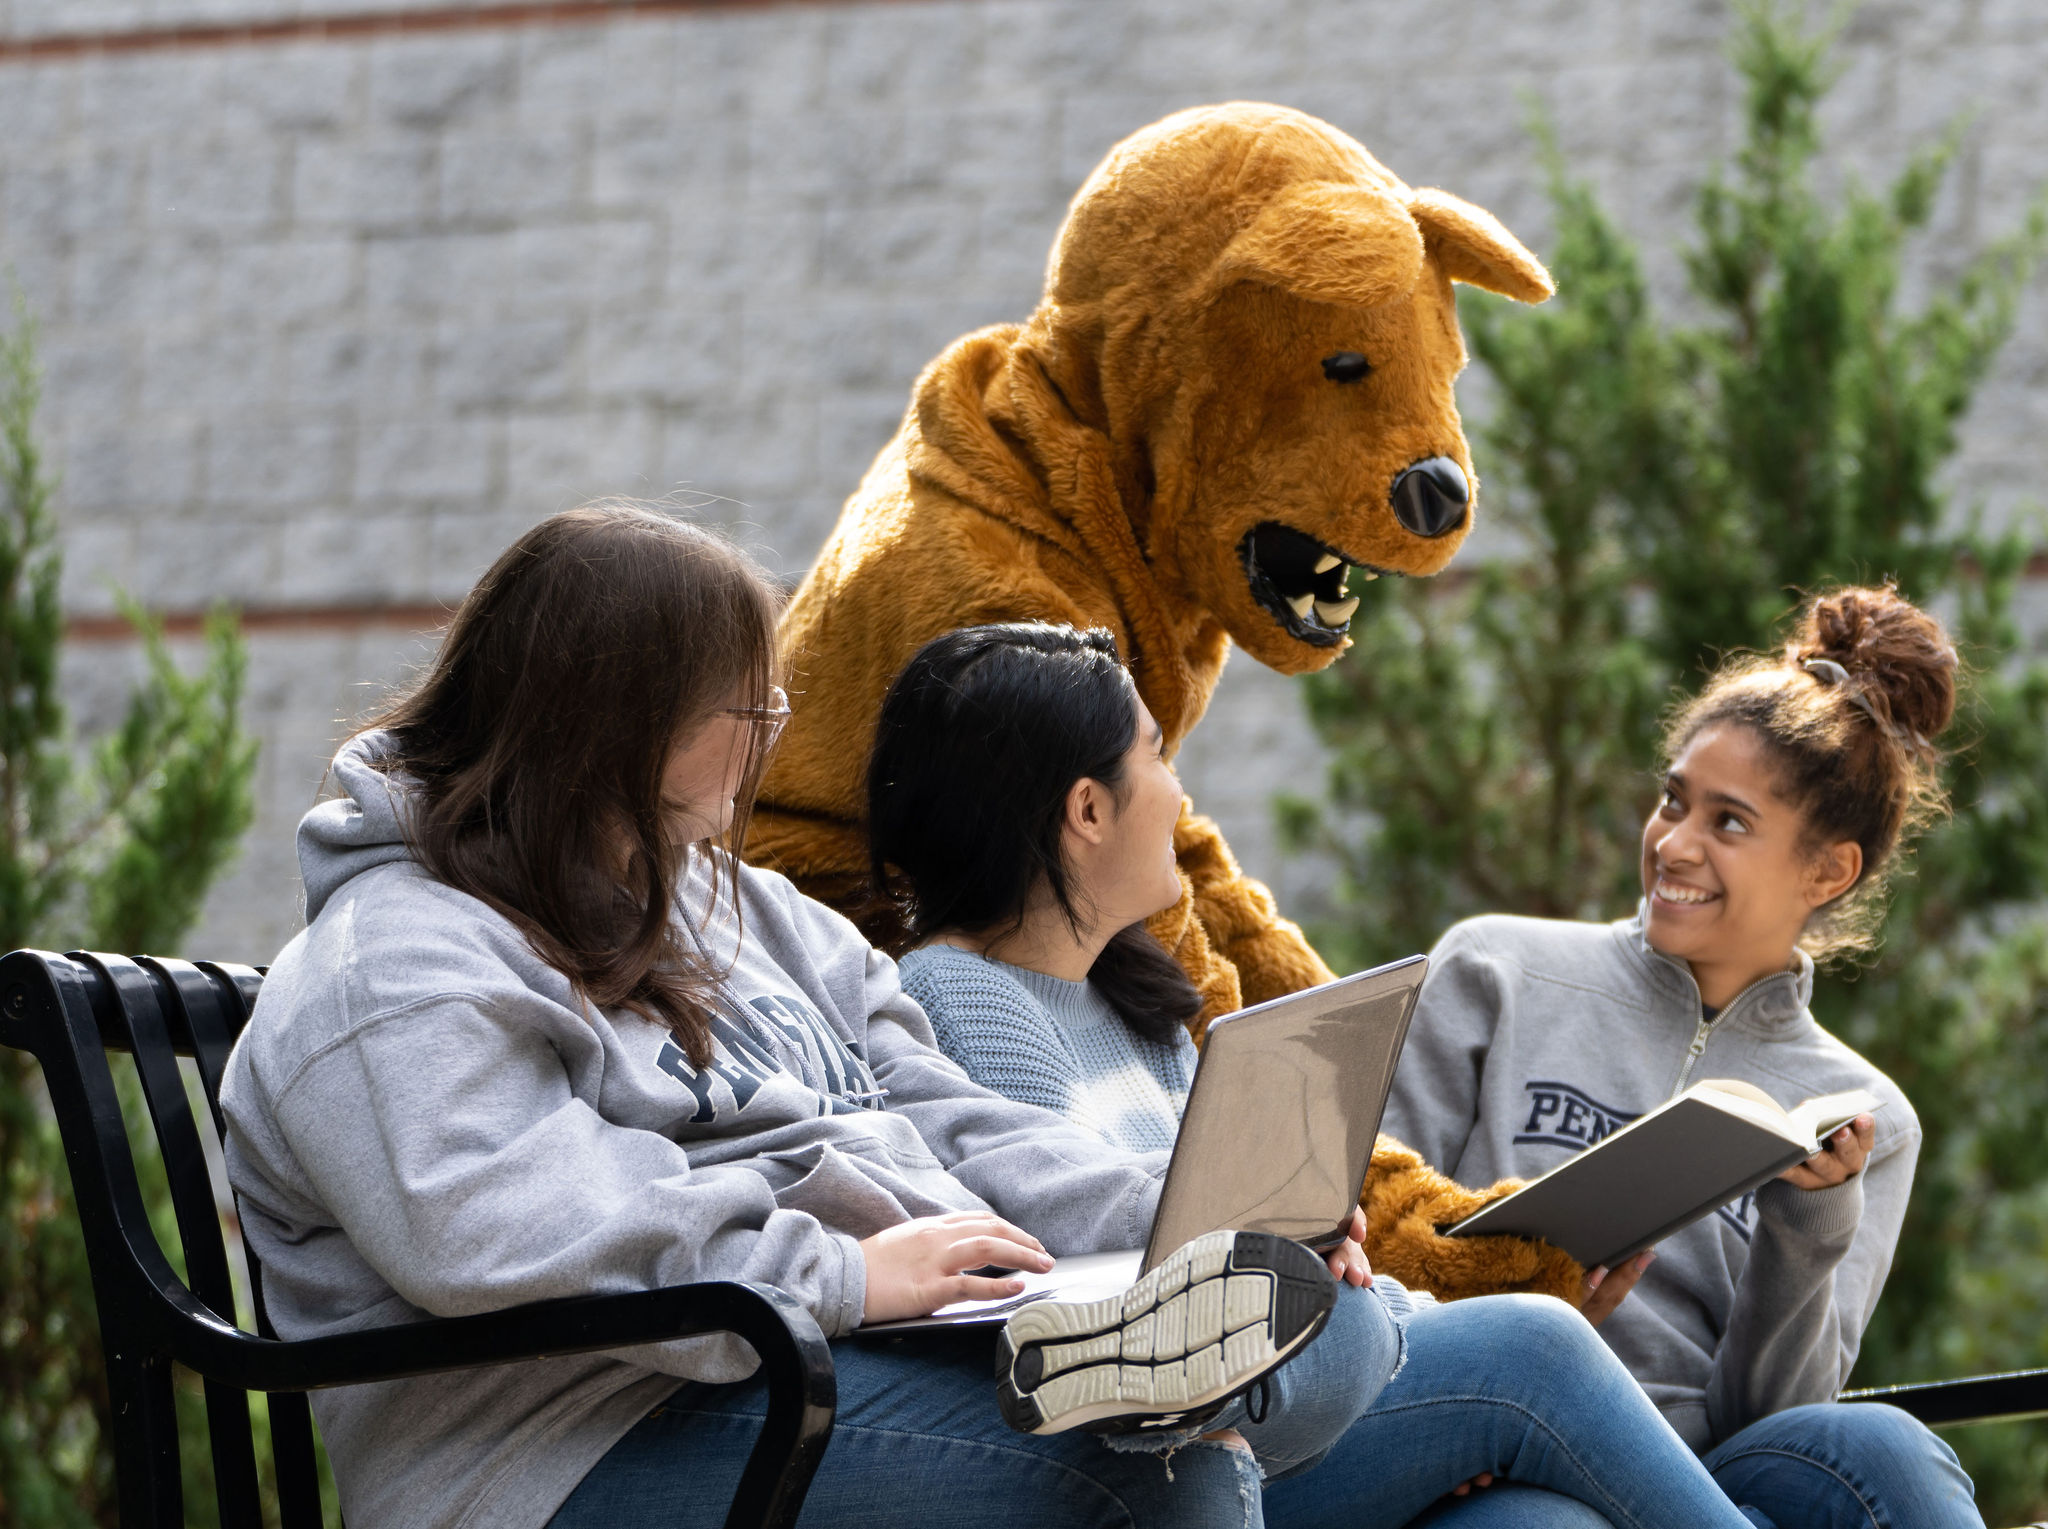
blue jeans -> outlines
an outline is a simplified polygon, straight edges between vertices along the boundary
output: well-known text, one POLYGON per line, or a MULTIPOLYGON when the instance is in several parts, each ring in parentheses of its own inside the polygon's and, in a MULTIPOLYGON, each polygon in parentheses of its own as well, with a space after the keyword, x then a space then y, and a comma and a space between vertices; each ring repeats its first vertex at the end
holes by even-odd
MULTIPOLYGON (((1704 1462, 1722 1491, 1757 1529, 1983 1529, 1970 1482, 1950 1449, 1927 1428, 1903 1412, 1880 1404, 1820 1404, 1790 1409, 1758 1421, 1709 1452, 1704 1462)), ((1440 1505, 1417 1522, 1418 1529, 1606 1529, 1611 1520, 1589 1508, 1549 1492, 1518 1484, 1479 1492, 1440 1505)))
MULTIPOLYGON (((1034 1437, 1007 1431, 993 1407, 987 1334, 838 1343, 840 1419, 802 1517, 818 1525, 960 1524, 965 1529, 1226 1524, 1399 1529, 1469 1477, 1491 1470, 1517 1482, 1488 1494, 1506 1508, 1519 1500, 1571 1516, 1511 1520, 1523 1526, 1608 1523, 1658 1529, 1750 1528, 1581 1317, 1549 1297, 1493 1297, 1425 1310, 1406 1324, 1406 1365, 1380 1390, 1388 1355, 1385 1308, 1365 1292, 1347 1292, 1325 1333, 1271 1380, 1272 1405, 1264 1423, 1238 1423, 1268 1469, 1264 1489, 1243 1453, 1200 1442, 1161 1456, 1118 1452, 1086 1432, 1034 1437)), ((766 1405, 759 1385, 685 1386, 616 1445, 561 1508, 553 1529, 611 1529, 718 1523, 766 1405)))
POLYGON ((1903 1411, 1880 1404, 1822 1403, 1789 1409, 1762 1419, 1730 1437, 1705 1455, 1705 1464, 1731 1500, 1742 1506, 1758 1529, 1984 1529, 1971 1484, 1952 1450, 1926 1427, 1903 1411))
POLYGON ((1412 1522, 1407 1529, 1612 1529, 1612 1521, 1595 1509, 1559 1493, 1506 1481, 1497 1481, 1491 1488, 1475 1489, 1465 1497, 1446 1497, 1412 1522))
MULTIPOLYGON (((1267 1379, 1264 1398, 1234 1402, 1200 1431, 1236 1426, 1259 1457, 1217 1443, 1072 1432, 1043 1436, 1015 1433, 1002 1422, 994 1401, 992 1329, 834 1342, 839 1407, 831 1440, 805 1503, 801 1522, 840 1529, 956 1525, 966 1529, 1126 1529, 1260 1526, 1260 1474, 1302 1469, 1325 1453, 1377 1396, 1398 1362, 1400 1335, 1378 1296, 1346 1285, 1323 1333, 1267 1379)), ((732 1386, 685 1384, 630 1431, 585 1477, 554 1517, 550 1529, 629 1529, 720 1524, 766 1409, 765 1386, 749 1381, 732 1386)))
POLYGON ((1488 1296, 1424 1309, 1406 1325, 1407 1362, 1367 1413, 1315 1468, 1266 1483, 1266 1522, 1294 1529, 1396 1529, 1435 1509, 1428 1522, 1480 1523, 1548 1529, 1624 1526, 1628 1529, 1750 1529, 1744 1518, 1588 1324, 1573 1309, 1547 1296, 1488 1296), (1446 1502, 1446 1493, 1484 1471, 1515 1483, 1446 1502))

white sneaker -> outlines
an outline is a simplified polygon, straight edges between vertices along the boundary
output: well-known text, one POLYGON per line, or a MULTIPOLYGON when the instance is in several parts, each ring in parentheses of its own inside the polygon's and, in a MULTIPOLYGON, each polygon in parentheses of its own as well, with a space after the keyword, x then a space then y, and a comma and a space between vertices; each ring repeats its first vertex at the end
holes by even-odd
POLYGON ((1186 1427, 1198 1423, 1298 1353, 1323 1328, 1336 1301, 1335 1282, 1320 1256, 1298 1242, 1274 1235, 1223 1230, 1192 1240, 1119 1295, 1086 1302, 1039 1301, 1010 1316, 997 1349, 998 1402, 1006 1422, 1021 1432, 1048 1434, 1083 1426, 1103 1433, 1186 1427))

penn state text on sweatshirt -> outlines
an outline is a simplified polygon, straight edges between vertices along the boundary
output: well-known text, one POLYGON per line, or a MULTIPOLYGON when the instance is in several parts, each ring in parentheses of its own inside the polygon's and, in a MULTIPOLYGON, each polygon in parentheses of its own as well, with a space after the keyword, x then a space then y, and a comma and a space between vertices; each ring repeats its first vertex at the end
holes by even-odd
MULTIPOLYGON (((992 1206, 1063 1254, 1143 1245, 1167 1155, 1119 1152, 1053 1114, 980 1089, 936 1049, 925 1017, 853 926, 769 872, 739 867, 738 908, 698 933, 731 971, 722 986, 714 1062, 698 1072, 661 1024, 587 1005, 501 914, 428 875, 405 848, 406 789, 369 763, 381 740, 371 734, 342 749, 332 776, 345 794, 306 815, 298 839, 310 924, 276 959, 223 1083, 229 1171, 279 1335, 298 1338, 490 1310, 547 1298, 714 1280, 756 1280, 786 1289, 835 1337, 858 1324, 866 1293, 860 1238, 911 1217, 992 1206)), ((314 1393, 313 1404, 353 1526, 540 1526, 613 1443, 682 1380, 734 1381, 755 1368, 753 1353, 735 1338, 706 1338, 314 1393)), ((705 908, 708 866, 686 877, 678 907, 705 908)))
POLYGON ((1650 947, 1638 916, 1609 925, 1490 915, 1455 925, 1435 947, 1381 1128, 1463 1183, 1484 1185, 1507 1175, 1533 1179, 1701 1079, 1721 1077, 1750 1081, 1787 1108, 1817 1095, 1864 1087, 1879 1098, 1873 1151, 1863 1171, 1835 1188, 1807 1191, 1777 1180, 1658 1244, 1655 1263, 1599 1330, 1683 1439, 1702 1452, 1770 1412, 1831 1399, 1846 1381, 1888 1272, 1911 1186, 1922 1132, 1898 1085, 1816 1022, 1808 1009, 1814 968, 1808 958, 1747 988, 1709 1019, 1687 965, 1650 947))

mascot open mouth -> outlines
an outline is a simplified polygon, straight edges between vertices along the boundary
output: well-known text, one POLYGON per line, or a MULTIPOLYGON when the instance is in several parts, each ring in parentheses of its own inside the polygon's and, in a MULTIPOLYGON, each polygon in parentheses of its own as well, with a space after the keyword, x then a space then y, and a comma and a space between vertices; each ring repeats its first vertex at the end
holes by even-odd
POLYGON ((1295 638, 1318 647, 1333 647, 1341 643, 1360 601, 1348 592, 1347 578, 1354 567, 1369 581, 1386 571, 1355 562, 1310 536, 1278 522, 1263 522, 1246 534, 1239 548, 1252 596, 1295 638))

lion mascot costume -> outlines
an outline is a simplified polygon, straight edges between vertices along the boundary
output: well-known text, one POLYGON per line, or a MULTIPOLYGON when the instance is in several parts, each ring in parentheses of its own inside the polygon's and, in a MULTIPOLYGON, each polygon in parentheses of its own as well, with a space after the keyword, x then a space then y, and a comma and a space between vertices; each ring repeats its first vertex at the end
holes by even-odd
MULTIPOLYGON (((1112 633, 1172 750, 1200 720, 1232 644, 1287 675, 1319 669, 1339 656, 1364 582, 1389 574, 1433 575, 1450 560, 1472 524, 1476 485, 1452 390, 1465 359, 1451 288, 1460 281, 1530 303, 1553 292, 1543 265, 1488 213, 1439 190, 1409 188, 1342 132, 1294 110, 1243 103, 1178 112, 1119 143, 1077 193, 1051 255, 1042 301, 1026 323, 994 326, 958 339, 922 372, 902 423, 850 500, 780 625, 793 715, 765 779, 746 852, 852 917, 879 946, 897 949, 902 929, 869 884, 864 773, 882 696, 903 665, 928 639, 966 625, 1027 619, 1105 628, 1112 633)), ((1174 838, 1184 895, 1150 925, 1204 995, 1203 1020, 1334 977, 1264 886, 1242 874, 1218 828, 1184 802, 1174 838)), ((1559 1251, 1517 1239, 1446 1240, 1435 1230, 1493 1196, 1456 1186, 1399 1144, 1383 1140, 1365 1194, 1375 1267, 1444 1296, 1535 1288, 1577 1299, 1579 1269, 1559 1251)))

